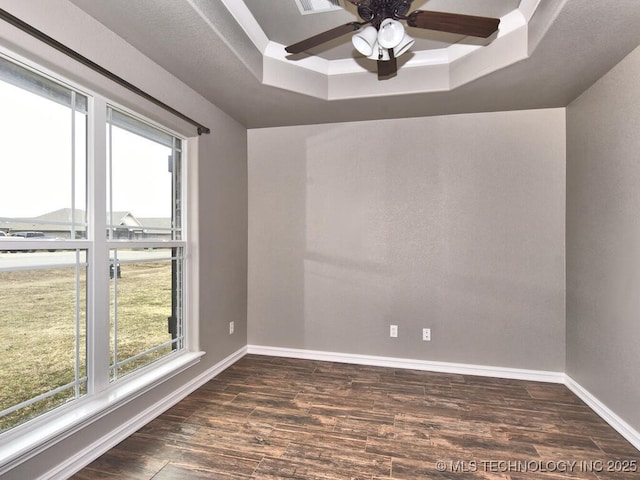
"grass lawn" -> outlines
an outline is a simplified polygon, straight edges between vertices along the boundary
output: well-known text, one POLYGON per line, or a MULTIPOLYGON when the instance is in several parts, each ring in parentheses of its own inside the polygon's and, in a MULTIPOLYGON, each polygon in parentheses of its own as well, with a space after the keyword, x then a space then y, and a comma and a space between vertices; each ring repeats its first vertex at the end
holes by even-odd
MULTIPOLYGON (((86 290, 84 275, 80 280, 79 361, 76 365, 76 283, 75 270, 71 268, 53 268, 49 269, 0 272, 0 411, 74 381, 77 367, 81 378, 86 375, 86 290)), ((162 260, 148 263, 121 264, 122 277, 118 279, 118 332, 117 353, 120 361, 172 339, 167 329, 167 317, 171 315, 171 262, 162 260)), ((0 418, 0 432, 75 398, 76 393, 73 388, 0 418)), ((172 348, 168 347, 117 369, 120 376, 169 352, 172 348)), ((113 363, 113 296, 113 280, 111 286, 111 360, 113 363)), ((79 394, 87 391, 83 384, 79 389, 79 394)))

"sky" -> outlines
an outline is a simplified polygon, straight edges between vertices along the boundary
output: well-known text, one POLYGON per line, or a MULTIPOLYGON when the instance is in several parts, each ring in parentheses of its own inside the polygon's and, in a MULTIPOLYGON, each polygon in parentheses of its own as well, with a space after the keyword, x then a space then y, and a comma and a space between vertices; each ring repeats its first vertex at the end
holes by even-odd
MULTIPOLYGON (((23 218, 38 216, 58 209, 71 207, 71 183, 72 179, 71 146, 71 109, 1 81, 0 83, 0 217, 23 218)), ((171 217, 171 175, 168 170, 166 161, 171 149, 114 127, 113 170, 113 211, 129 211, 137 217, 171 217)), ((77 166, 76 173, 78 180, 85 177, 84 115, 76 114, 77 122, 76 160, 77 166)), ((84 208, 84 181, 79 181, 76 193, 77 199, 76 208, 84 208)))

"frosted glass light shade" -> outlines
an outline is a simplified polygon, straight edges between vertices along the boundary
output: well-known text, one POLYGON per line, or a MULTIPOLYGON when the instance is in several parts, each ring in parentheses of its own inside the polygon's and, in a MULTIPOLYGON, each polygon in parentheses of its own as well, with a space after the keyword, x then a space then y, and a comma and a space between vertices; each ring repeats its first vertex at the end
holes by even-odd
POLYGON ((368 26, 357 33, 353 35, 352 40, 353 45, 359 53, 367 57, 373 54, 374 50, 374 46, 377 40, 378 32, 374 26, 368 26))
POLYGON ((415 43, 415 39, 414 39, 406 33, 400 42, 394 49, 394 55, 397 57, 401 56, 404 53, 409 50, 411 46, 415 43))
POLYGON ((377 37, 378 43, 384 48, 388 49, 397 47, 400 43, 405 35, 405 31, 403 25, 398 21, 387 17, 380 25, 377 37))

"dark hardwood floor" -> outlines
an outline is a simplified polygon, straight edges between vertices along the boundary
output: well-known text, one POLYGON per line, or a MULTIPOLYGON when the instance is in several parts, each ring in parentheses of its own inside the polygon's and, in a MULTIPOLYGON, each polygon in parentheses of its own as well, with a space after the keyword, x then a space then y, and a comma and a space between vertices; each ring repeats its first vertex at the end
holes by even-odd
POLYGON ((242 479, 333 479, 364 480, 393 479, 499 479, 506 480, 575 478, 597 480, 640 479, 640 452, 610 427, 563 385, 510 380, 248 355, 71 478, 79 480, 151 479, 155 480, 242 479))

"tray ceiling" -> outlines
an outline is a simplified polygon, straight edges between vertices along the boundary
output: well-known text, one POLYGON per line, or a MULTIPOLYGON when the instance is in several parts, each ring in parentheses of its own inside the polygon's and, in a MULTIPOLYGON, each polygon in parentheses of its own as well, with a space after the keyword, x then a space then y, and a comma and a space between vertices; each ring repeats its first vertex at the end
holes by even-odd
POLYGON ((523 109, 564 107, 640 44, 640 2, 636 0, 599 0, 595 2, 580 0, 415 0, 414 8, 513 18, 513 23, 504 20, 501 25, 517 33, 508 38, 505 31, 489 45, 461 58, 452 56, 475 45, 464 39, 427 33, 419 35, 418 50, 401 66, 395 78, 378 82, 375 72, 361 59, 349 58, 350 37, 319 52, 323 57, 312 56, 293 61, 287 59, 283 46, 356 17, 351 6, 342 11, 308 15, 300 15, 294 0, 109 0, 69 0, 248 128, 523 109))
MULTIPOLYGON (((282 45, 290 45, 309 36, 358 19, 356 7, 346 1, 344 10, 324 12, 311 15, 301 15, 294 1, 268 0, 243 0, 246 6, 269 40, 282 45)), ((518 8, 521 0, 415 0, 412 5, 412 10, 430 10, 499 18, 518 8)), ((412 47, 412 51, 418 51, 445 48, 454 43, 460 42, 464 37, 453 34, 410 28, 409 33, 416 40, 416 44, 412 47)), ((349 34, 321 47, 311 50, 312 54, 330 60, 350 58, 358 55, 352 46, 349 34)))
POLYGON ((409 52, 399 58, 398 79, 379 81, 376 74, 376 62, 362 57, 353 48, 349 34, 300 55, 287 55, 284 46, 340 25, 359 20, 356 8, 347 1, 344 9, 313 15, 301 15, 293 0, 278 0, 267 2, 256 0, 221 0, 264 57, 261 80, 264 84, 323 99, 330 100, 429 92, 448 91, 526 58, 529 51, 528 23, 543 2, 537 0, 415 0, 411 10, 423 9, 501 18, 500 30, 493 38, 486 40, 407 27, 408 33, 417 40, 409 52))

